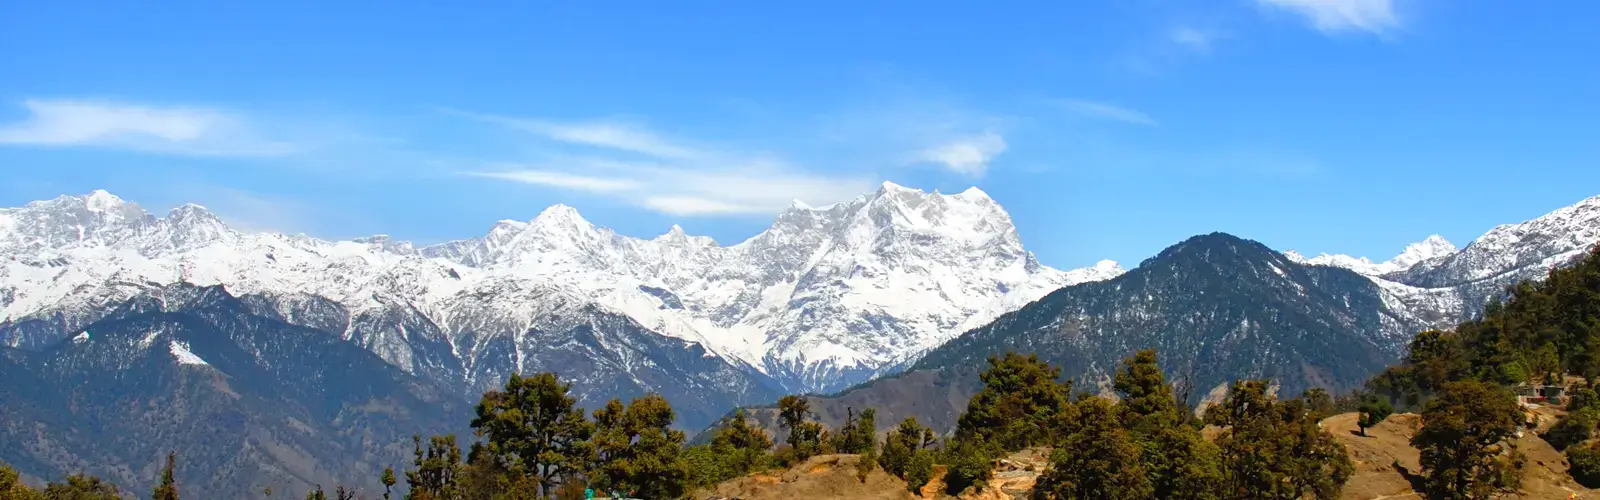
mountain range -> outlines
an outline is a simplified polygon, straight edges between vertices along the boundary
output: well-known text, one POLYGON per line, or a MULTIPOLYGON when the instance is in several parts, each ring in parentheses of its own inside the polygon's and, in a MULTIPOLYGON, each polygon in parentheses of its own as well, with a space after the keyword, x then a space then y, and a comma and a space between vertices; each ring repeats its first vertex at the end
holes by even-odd
POLYGON ((1506 285, 1571 260, 1600 239, 1600 196, 1528 222, 1496 228, 1463 249, 1431 236, 1384 263, 1334 254, 1308 258, 1223 233, 1192 237, 1126 271, 1112 261, 1068 272, 1044 266, 1025 250, 1007 212, 980 190, 933 194, 887 183, 873 193, 824 208, 795 203, 757 236, 727 247, 675 227, 653 240, 626 237, 588 223, 571 207, 554 205, 529 221, 500 221, 481 237, 422 247, 380 236, 344 241, 234 230, 205 208, 186 204, 160 218, 103 190, 0 211, 0 369, 15 384, 0 390, 0 407, 32 409, 0 426, 0 458, 36 475, 54 477, 85 468, 139 486, 152 479, 162 451, 103 435, 118 432, 151 444, 194 433, 167 446, 205 450, 191 473, 219 479, 211 493, 268 482, 296 489, 401 463, 410 433, 461 432, 468 404, 515 372, 555 371, 572 383, 583 407, 657 391, 674 404, 681 428, 700 429, 736 406, 768 403, 785 393, 842 391, 816 403, 825 419, 843 416, 845 406, 877 405, 886 425, 910 414, 943 426, 965 405, 985 356, 1007 350, 1038 352, 1087 390, 1102 390, 1118 359, 1140 347, 1157 347, 1167 370, 1198 399, 1232 378, 1270 376, 1289 390, 1350 387, 1398 357, 1416 330, 1449 326, 1474 314, 1506 285))
MULTIPOLYGON (((1156 348, 1163 367, 1195 406, 1220 398, 1229 382, 1244 378, 1271 378, 1285 394, 1319 386, 1334 391, 1353 389, 1400 357, 1417 331, 1448 327, 1481 313, 1487 300, 1503 297, 1507 286, 1523 280, 1541 278, 1550 268, 1572 263, 1600 242, 1600 197, 1593 197, 1530 221, 1498 226, 1460 250, 1437 235, 1411 245, 1393 259, 1376 264, 1367 259, 1334 254, 1307 258, 1293 251, 1277 252, 1260 243, 1220 233, 1193 237, 1166 249, 1130 271, 1110 279, 1064 287, 925 353, 906 372, 873 380, 840 393, 814 398, 813 406, 826 425, 841 425, 850 408, 876 407, 881 423, 914 417, 939 429, 950 429, 978 386, 977 376, 987 357, 1010 351, 1033 353, 1062 369, 1078 390, 1110 395, 1110 379, 1120 360, 1141 348, 1156 348)), ((758 407, 756 418, 773 429, 773 407, 758 407)))

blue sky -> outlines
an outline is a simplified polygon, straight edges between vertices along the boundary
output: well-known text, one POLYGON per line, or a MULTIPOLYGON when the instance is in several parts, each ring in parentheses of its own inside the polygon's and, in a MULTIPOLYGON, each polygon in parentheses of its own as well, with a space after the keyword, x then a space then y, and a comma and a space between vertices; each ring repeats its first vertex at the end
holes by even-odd
POLYGON ((1095 2, 583 2, 535 7, 511 3, 454 8, 438 2, 279 2, 221 6, 213 2, 169 2, 161 7, 100 2, 12 2, 0 9, 0 207, 103 187, 160 213, 187 201, 207 205, 238 226, 341 238, 380 233, 426 243, 482 235, 497 219, 528 219, 553 202, 574 205, 591 221, 637 237, 660 235, 673 223, 731 244, 760 231, 794 197, 818 205, 868 192, 883 180, 950 193, 978 185, 1011 211, 1026 244, 1047 264, 1068 269, 1111 257, 1130 266, 1191 234, 1225 231, 1305 253, 1333 252, 1384 258, 1435 232, 1461 245, 1497 224, 1520 221, 1600 193, 1600 80, 1599 3, 1414 0, 1130 0, 1095 2))

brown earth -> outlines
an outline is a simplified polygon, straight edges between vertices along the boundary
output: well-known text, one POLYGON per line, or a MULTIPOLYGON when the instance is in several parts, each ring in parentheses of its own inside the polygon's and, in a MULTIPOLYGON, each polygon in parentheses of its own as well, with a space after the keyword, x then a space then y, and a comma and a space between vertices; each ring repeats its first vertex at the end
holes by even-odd
MULTIPOLYGON (((1323 419, 1322 427, 1345 445, 1356 470, 1355 475, 1346 483, 1341 498, 1366 500, 1420 498, 1414 491, 1413 481, 1420 481, 1420 453, 1409 444, 1410 439, 1420 427, 1419 415, 1411 413, 1396 414, 1377 426, 1367 429, 1367 435, 1362 437, 1356 425, 1357 413, 1347 413, 1323 419)), ((1577 498, 1600 499, 1600 494, 1576 484, 1567 472, 1568 466, 1561 453, 1533 432, 1525 432, 1516 442, 1516 448, 1527 456, 1522 491, 1507 498, 1518 498, 1564 500, 1575 493, 1577 498)), ((1558 411, 1545 407, 1536 410, 1540 418, 1539 428, 1548 428, 1558 411)))
MULTIPOLYGON (((755 474, 730 481, 696 495, 696 499, 786 500, 809 499, 898 499, 931 498, 966 500, 1009 500, 1027 498, 1038 478, 1048 465, 1049 449, 1037 448, 1018 452, 997 461, 994 476, 984 489, 972 488, 954 496, 943 493, 944 466, 937 466, 933 480, 917 494, 908 493, 905 482, 876 469, 864 483, 855 478, 856 455, 824 455, 813 458, 786 471, 755 474)), ((1409 444, 1421 423, 1417 413, 1396 414, 1361 435, 1356 425, 1356 413, 1345 413, 1322 420, 1322 427, 1346 447, 1356 471, 1344 488, 1341 498, 1352 500, 1421 499, 1412 486, 1420 479, 1419 452, 1409 444)), ((1516 440, 1516 448, 1527 456, 1523 491, 1507 498, 1566 500, 1574 493, 1578 498, 1600 500, 1600 492, 1584 488, 1571 479, 1563 455, 1533 432, 1526 432, 1516 440)), ((1562 413, 1557 407, 1530 408, 1530 421, 1537 421, 1537 431, 1546 430, 1562 413)), ((1219 429, 1207 428, 1206 437, 1213 437, 1219 429)))
POLYGON ((721 498, 751 500, 848 499, 887 500, 911 499, 916 497, 908 491, 905 482, 878 469, 873 471, 864 483, 856 477, 856 465, 860 456, 835 454, 816 456, 785 471, 753 474, 720 484, 712 490, 697 493, 694 498, 701 499, 721 498))

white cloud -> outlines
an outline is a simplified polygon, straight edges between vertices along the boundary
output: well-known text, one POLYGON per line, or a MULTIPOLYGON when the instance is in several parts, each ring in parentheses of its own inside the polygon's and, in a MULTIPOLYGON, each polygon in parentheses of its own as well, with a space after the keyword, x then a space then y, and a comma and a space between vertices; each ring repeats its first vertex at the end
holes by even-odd
POLYGON ((1146 113, 1109 103, 1074 99, 1056 100, 1061 107, 1071 112, 1085 117, 1117 121, 1141 125, 1157 125, 1156 121, 1146 113))
POLYGON ((984 174, 991 160, 1006 150, 1007 145, 1003 137, 990 131, 980 134, 959 138, 925 149, 919 159, 923 161, 942 164, 951 171, 965 175, 978 176, 984 174))
POLYGON ((1217 34, 1191 27, 1178 27, 1168 32, 1168 39, 1172 42, 1196 52, 1205 53, 1209 52, 1213 41, 1217 38, 1217 34))
POLYGON ((704 153, 662 137, 643 126, 622 122, 602 120, 567 122, 497 116, 458 111, 457 113, 487 122, 496 123, 539 135, 558 142, 631 152, 662 158, 685 159, 703 156, 704 153))
POLYGON ((275 156, 293 153, 292 144, 264 139, 240 116, 221 110, 199 107, 154 106, 98 100, 33 99, 22 103, 30 116, 20 121, 0 125, 0 145, 59 147, 94 147, 179 155, 206 156, 275 156))
POLYGON ((870 190, 874 180, 863 176, 816 173, 775 159, 732 151, 692 147, 639 126, 617 127, 595 127, 592 122, 581 125, 552 125, 544 120, 498 119, 489 120, 559 141, 600 147, 618 152, 650 156, 647 162, 603 154, 549 159, 533 165, 499 165, 467 175, 611 196, 618 200, 658 212, 681 216, 770 215, 787 207, 794 200, 823 204, 841 201, 870 190), (528 128, 529 122, 541 125, 528 128))
POLYGON ((1296 13, 1308 19, 1316 29, 1325 33, 1332 33, 1350 31, 1364 31, 1381 34, 1399 25, 1399 21, 1394 12, 1391 0, 1256 0, 1259 4, 1296 13))
POLYGON ((468 172, 467 175, 499 179, 531 184, 583 191, 601 193, 634 190, 641 188, 639 183, 631 179, 607 178, 594 177, 551 171, 522 169, 493 172, 468 172))
POLYGON ((672 215, 690 216, 697 215, 732 214, 748 213, 752 211, 751 207, 746 207, 712 199, 692 196, 651 196, 643 199, 643 205, 660 212, 672 215))

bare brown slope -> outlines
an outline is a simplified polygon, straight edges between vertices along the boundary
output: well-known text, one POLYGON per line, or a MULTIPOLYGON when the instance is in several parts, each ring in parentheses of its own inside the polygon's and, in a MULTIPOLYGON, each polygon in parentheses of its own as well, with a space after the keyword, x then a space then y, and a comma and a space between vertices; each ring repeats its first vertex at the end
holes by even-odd
POLYGON ((698 499, 721 498, 735 498, 743 500, 847 499, 888 500, 912 499, 916 497, 907 491, 905 482, 878 469, 872 472, 864 483, 855 476, 859 455, 823 455, 814 457, 786 471, 775 471, 753 474, 722 483, 709 491, 699 492, 694 497, 698 499))
MULTIPOLYGON (((1322 422, 1322 427, 1345 445, 1357 472, 1345 486, 1342 498, 1368 500, 1386 498, 1418 498, 1412 485, 1420 471, 1419 452, 1410 445, 1410 439, 1420 427, 1420 417, 1412 413, 1394 415, 1379 425, 1367 430, 1367 436, 1360 435, 1356 422, 1357 414, 1347 413, 1330 417, 1322 422)), ((1510 498, 1563 500, 1575 492, 1579 498, 1600 498, 1600 494, 1576 484, 1567 472, 1568 466, 1560 453, 1533 432, 1527 432, 1516 441, 1517 449, 1527 456, 1523 490, 1510 498)))

